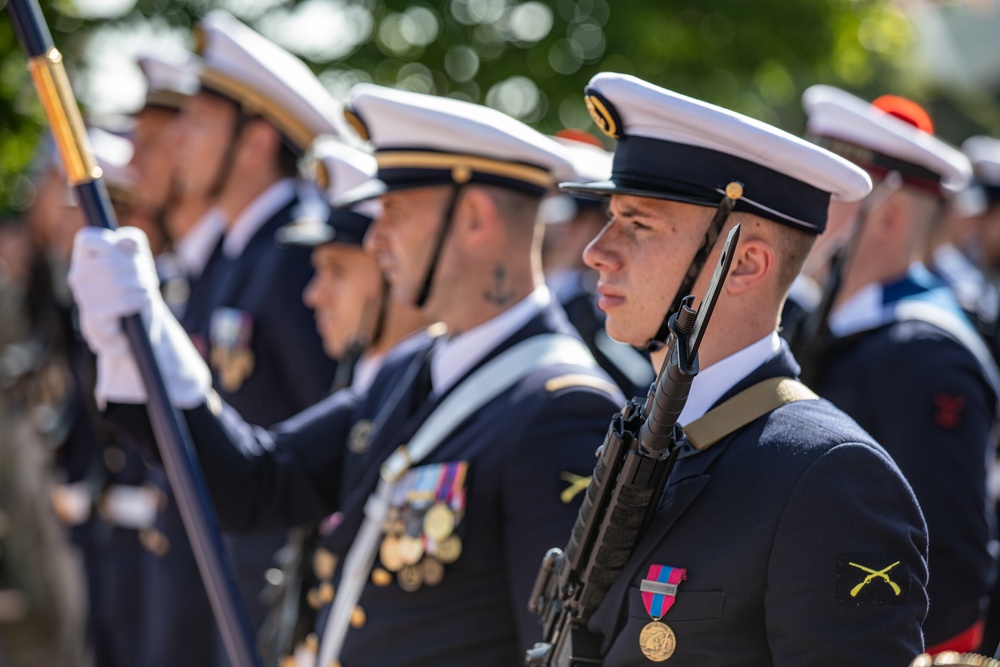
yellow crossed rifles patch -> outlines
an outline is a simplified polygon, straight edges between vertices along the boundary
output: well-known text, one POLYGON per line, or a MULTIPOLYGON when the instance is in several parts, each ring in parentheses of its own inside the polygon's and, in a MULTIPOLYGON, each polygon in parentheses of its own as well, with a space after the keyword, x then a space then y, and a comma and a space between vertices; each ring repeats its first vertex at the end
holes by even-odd
POLYGON ((900 554, 879 553, 840 554, 836 563, 836 593, 839 604, 851 606, 859 606, 901 604, 908 598, 910 576, 905 560, 900 554))
POLYGON ((901 589, 886 573, 901 563, 897 561, 892 564, 878 571, 849 561, 849 565, 862 570, 868 574, 864 579, 851 590, 851 596, 856 597, 860 591, 876 577, 881 577, 885 582, 889 584, 896 596, 901 595, 901 589))
POLYGON ((569 482, 569 486, 561 492, 560 499, 564 504, 568 504, 572 502, 577 495, 586 490, 591 480, 591 476, 580 476, 567 471, 560 473, 560 478, 564 481, 569 482))

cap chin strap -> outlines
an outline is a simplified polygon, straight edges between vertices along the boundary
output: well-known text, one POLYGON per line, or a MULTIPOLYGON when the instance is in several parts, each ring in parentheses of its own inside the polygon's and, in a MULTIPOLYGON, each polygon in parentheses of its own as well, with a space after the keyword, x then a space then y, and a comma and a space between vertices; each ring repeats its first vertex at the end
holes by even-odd
POLYGON ((221 194, 232 171, 236 151, 242 131, 253 117, 245 113, 241 107, 237 106, 238 115, 221 161, 212 184, 207 194, 209 198, 214 199, 221 194))
POLYGON ((366 302, 363 307, 362 320, 362 329, 347 346, 338 363, 330 393, 352 386, 357 365, 368 349, 379 342, 384 332, 388 301, 390 292, 390 286, 383 276, 378 296, 366 302), (374 322, 370 332, 364 331, 364 327, 370 320, 374 309, 374 322))
POLYGON ((384 333, 391 287, 389 283, 383 275, 381 283, 381 288, 378 300, 375 320, 371 335, 371 340, 372 344, 378 343, 381 339, 384 333))
POLYGON ((678 311, 684 298, 691 294, 695 282, 706 264, 708 257, 717 241, 725 224, 737 201, 743 195, 743 187, 741 183, 733 181, 727 185, 724 197, 717 208, 700 246, 693 257, 685 275, 675 294, 671 304, 663 319, 655 336, 646 342, 644 349, 648 352, 654 352, 662 348, 670 334, 669 321, 672 314, 678 311))
POLYGON ((455 182, 445 214, 443 222, 437 236, 433 253, 423 281, 422 286, 414 305, 419 308, 423 308, 430 295, 436 271, 446 238, 452 226, 455 211, 464 183, 455 182))

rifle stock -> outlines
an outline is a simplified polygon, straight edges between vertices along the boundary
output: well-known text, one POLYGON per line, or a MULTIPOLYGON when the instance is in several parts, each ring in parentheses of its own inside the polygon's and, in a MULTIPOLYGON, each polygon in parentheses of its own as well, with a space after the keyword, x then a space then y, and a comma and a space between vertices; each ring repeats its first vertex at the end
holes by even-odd
MULTIPOLYGON (((149 396, 147 408, 160 453, 231 663, 237 667, 257 666, 261 664, 253 646, 253 635, 249 618, 240 598, 234 575, 227 561, 211 503, 186 426, 171 404, 144 324, 137 313, 123 319, 122 324, 149 396)), ((110 229, 118 226, 101 173, 89 145, 84 125, 59 52, 54 45, 37 0, 8 0, 8 9, 15 32, 29 59, 29 69, 63 162, 69 182, 73 185, 88 225, 110 229)))
POLYGON ((687 400, 691 383, 698 372, 698 348, 729 268, 739 233, 739 224, 730 232, 699 312, 692 310, 693 297, 684 298, 679 312, 671 316, 669 348, 658 377, 645 400, 631 399, 613 419, 599 451, 596 467, 565 550, 550 549, 544 559, 532 591, 528 611, 540 617, 544 640, 526 653, 528 667, 578 667, 601 664, 600 637, 587 629, 587 623, 625 566, 658 504, 684 437, 677 420, 687 400))

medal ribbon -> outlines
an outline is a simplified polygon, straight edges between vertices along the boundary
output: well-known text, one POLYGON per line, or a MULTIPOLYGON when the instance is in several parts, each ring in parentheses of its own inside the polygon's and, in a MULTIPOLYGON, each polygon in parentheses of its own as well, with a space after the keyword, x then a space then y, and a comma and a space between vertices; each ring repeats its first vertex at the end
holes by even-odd
POLYGON ((453 511, 457 514, 461 513, 464 509, 465 501, 465 488, 464 483, 468 466, 468 461, 462 461, 455 464, 455 472, 446 499, 453 511))
POLYGON ((656 564, 652 564, 649 568, 647 578, 641 581, 640 589, 644 606, 652 619, 657 621, 664 616, 674 604, 678 587, 681 581, 686 580, 686 569, 656 564))

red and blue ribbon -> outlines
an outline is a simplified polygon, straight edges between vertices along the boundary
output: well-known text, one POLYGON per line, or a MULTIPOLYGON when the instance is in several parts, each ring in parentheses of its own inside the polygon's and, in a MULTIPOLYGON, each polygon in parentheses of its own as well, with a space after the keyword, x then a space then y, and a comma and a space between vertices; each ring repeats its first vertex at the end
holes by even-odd
POLYGON ((681 581, 686 580, 686 569, 663 565, 651 564, 647 576, 640 584, 640 589, 644 605, 651 618, 656 621, 665 615, 675 602, 677 589, 681 581))

